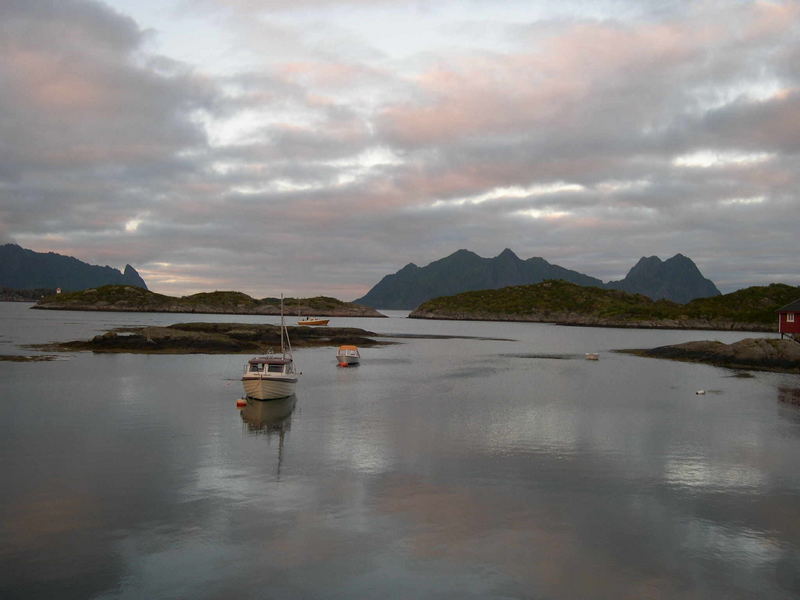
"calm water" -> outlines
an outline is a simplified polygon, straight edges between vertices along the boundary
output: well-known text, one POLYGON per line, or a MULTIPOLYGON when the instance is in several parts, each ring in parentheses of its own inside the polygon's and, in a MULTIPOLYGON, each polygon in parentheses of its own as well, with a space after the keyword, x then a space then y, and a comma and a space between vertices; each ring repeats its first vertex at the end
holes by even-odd
MULTIPOLYGON (((608 349, 652 346, 696 339, 738 340, 747 334, 573 328, 534 324, 415 321, 393 312, 390 319, 336 319, 332 325, 352 325, 386 333, 437 333, 507 338, 514 341, 404 339, 394 346, 364 349, 361 367, 337 369, 333 348, 301 349, 294 356, 303 373, 295 399, 236 408, 244 355, 159 356, 70 354, 54 362, 0 364, 0 598, 322 598, 741 599, 798 598, 800 588, 800 409, 778 401, 800 389, 800 376, 758 373, 743 379, 724 369, 613 354, 608 349), (599 362, 582 360, 588 350, 602 353, 599 362)), ((274 322, 268 318, 33 311, 27 304, 0 303, 0 354, 31 354, 18 344, 86 338, 114 326, 215 320, 274 322)))

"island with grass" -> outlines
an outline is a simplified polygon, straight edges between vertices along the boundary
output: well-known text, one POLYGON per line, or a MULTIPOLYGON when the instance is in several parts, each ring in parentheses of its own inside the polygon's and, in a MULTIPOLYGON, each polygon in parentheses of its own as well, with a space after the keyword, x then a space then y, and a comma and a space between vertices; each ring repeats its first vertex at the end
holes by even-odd
POLYGON ((783 284, 745 288, 729 294, 697 299, 682 305, 668 300, 653 300, 643 295, 578 285, 561 280, 549 280, 536 284, 467 292, 451 296, 436 298, 423 303, 409 315, 410 318, 537 322, 567 325, 636 328, 689 329, 773 332, 777 330, 777 309, 800 297, 800 288, 783 284))
MULTIPOLYGON (((231 291, 204 292, 182 297, 174 297, 160 294, 138 287, 127 285, 108 285, 74 292, 49 295, 39 300, 32 308, 37 309, 91 311, 146 312, 227 314, 258 315, 280 315, 281 299, 274 298, 255 299, 241 292, 231 291)), ((324 296, 309 298, 284 298, 283 303, 286 316, 363 317, 386 317, 375 309, 324 296)))

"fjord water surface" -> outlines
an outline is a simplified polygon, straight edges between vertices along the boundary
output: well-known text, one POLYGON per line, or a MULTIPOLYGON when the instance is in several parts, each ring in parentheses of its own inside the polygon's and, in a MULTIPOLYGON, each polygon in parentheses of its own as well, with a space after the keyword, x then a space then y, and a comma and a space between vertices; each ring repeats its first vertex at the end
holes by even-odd
MULTIPOLYGON (((492 339, 396 338, 396 345, 362 349, 361 367, 337 369, 334 348, 299 349, 294 354, 302 375, 295 398, 270 405, 250 403, 240 411, 242 355, 149 355, 72 353, 50 362, 0 362, 0 597, 5 598, 712 598, 796 598, 800 593, 800 408, 778 401, 800 389, 798 376, 764 373, 742 378, 725 369, 610 353, 613 348, 648 347, 700 338, 732 342, 750 334, 577 328, 537 324, 416 321, 391 312, 391 319, 337 319, 332 325, 363 327, 380 333, 458 335, 492 339), (582 359, 588 351, 601 352, 597 362, 582 359)), ((30 311, 27 304, 0 303, 0 354, 36 354, 19 344, 86 338, 116 326, 199 321, 276 322, 267 317, 30 311)))

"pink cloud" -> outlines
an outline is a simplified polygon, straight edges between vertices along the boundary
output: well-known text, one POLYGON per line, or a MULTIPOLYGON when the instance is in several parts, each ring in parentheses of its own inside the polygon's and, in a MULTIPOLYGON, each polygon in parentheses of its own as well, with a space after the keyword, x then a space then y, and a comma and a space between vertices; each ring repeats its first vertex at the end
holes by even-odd
MULTIPOLYGON (((743 9, 728 20, 689 19, 675 22, 626 26, 605 22, 577 23, 540 41, 531 40, 529 51, 515 54, 485 54, 458 57, 438 64, 413 80, 419 100, 388 105, 379 115, 380 127, 393 139, 406 144, 427 144, 479 135, 506 134, 529 130, 535 134, 570 126, 580 127, 596 119, 593 114, 596 107, 619 111, 619 117, 632 117, 627 106, 603 105, 607 95, 616 94, 646 97, 649 87, 660 88, 674 78, 702 77, 708 62, 718 57, 721 62, 742 43, 756 44, 771 40, 773 36, 789 31, 798 12, 797 6, 760 3, 743 9)), ((659 94, 654 94, 646 109, 657 110, 659 100, 659 94)))

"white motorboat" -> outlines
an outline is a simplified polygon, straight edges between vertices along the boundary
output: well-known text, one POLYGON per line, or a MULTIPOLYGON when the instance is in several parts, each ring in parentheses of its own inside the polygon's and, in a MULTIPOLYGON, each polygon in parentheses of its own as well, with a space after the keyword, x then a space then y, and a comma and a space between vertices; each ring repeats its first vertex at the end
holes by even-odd
POLYGON ((246 397, 259 400, 268 400, 284 398, 294 394, 299 375, 295 369, 289 336, 284 323, 283 310, 283 301, 281 297, 281 352, 268 354, 251 358, 247 363, 242 377, 242 381, 246 397))
POLYGON ((360 362, 360 354, 358 348, 353 345, 342 345, 338 348, 336 356, 339 366, 346 366, 355 365, 360 362))

